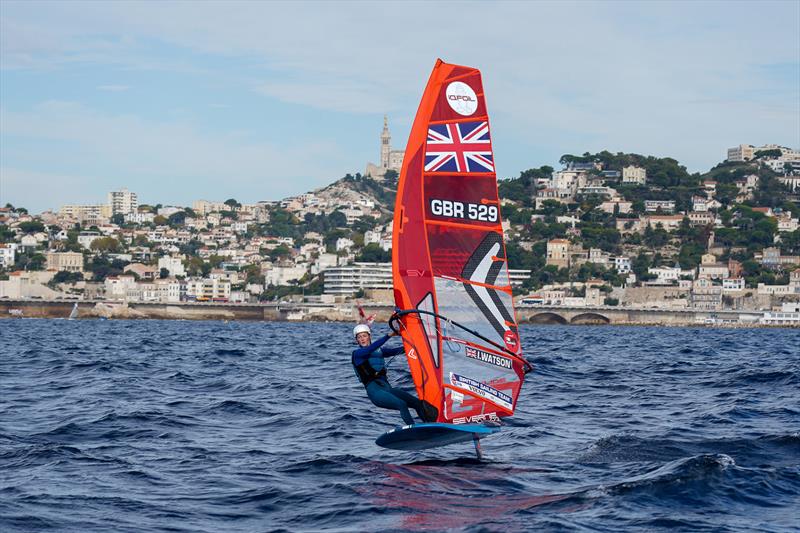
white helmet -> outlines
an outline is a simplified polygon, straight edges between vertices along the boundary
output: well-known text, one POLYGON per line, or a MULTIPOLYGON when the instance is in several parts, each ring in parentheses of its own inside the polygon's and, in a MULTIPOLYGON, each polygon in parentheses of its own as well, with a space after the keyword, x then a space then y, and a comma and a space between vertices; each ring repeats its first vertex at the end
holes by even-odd
POLYGON ((365 332, 370 334, 371 336, 371 331, 370 327, 366 324, 360 324, 356 325, 353 331, 354 336, 356 336, 361 333, 365 332))

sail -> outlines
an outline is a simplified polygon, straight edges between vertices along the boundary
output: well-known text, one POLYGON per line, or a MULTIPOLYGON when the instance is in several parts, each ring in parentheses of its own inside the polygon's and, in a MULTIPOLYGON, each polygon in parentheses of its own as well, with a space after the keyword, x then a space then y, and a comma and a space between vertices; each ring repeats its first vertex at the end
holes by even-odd
POLYGON ((402 316, 402 333, 411 372, 419 397, 436 409, 438 422, 465 423, 512 415, 522 385, 526 364, 522 356, 509 278, 501 222, 491 134, 480 70, 446 63, 438 60, 430 77, 410 134, 398 186, 393 228, 393 281, 396 307, 419 310, 402 316))

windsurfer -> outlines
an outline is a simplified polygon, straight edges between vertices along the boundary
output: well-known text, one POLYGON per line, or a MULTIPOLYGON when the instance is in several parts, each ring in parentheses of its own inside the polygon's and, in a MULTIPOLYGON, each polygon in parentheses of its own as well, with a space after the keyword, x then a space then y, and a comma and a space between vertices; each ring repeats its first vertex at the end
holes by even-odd
POLYGON ((388 334, 371 343, 371 331, 369 326, 365 324, 359 324, 353 329, 356 342, 359 346, 352 354, 352 362, 357 376, 366 389, 368 397, 375 406, 388 409, 399 410, 404 421, 408 425, 415 424, 408 407, 414 408, 420 418, 424 420, 424 405, 418 398, 402 390, 391 387, 386 377, 385 358, 395 356, 404 352, 404 347, 386 348, 382 347, 395 333, 388 334))

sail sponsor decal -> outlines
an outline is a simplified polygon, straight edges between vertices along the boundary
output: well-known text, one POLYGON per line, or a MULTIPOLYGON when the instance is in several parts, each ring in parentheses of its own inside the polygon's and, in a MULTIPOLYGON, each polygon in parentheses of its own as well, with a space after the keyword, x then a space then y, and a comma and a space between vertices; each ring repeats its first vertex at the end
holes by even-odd
POLYGON ((489 129, 489 125, 486 121, 456 123, 434 124, 428 125, 428 131, 424 170, 428 172, 494 172, 494 166, 489 129))
POLYGON ((474 90, 466 83, 460 81, 450 82, 445 91, 447 101, 450 107, 457 113, 463 116, 469 116, 474 114, 478 106, 478 99, 474 90))
POLYGON ((501 356, 477 349, 470 346, 466 346, 465 353, 468 358, 474 359, 506 369, 512 369, 512 360, 509 358, 501 356))
POLYGON ((509 410, 513 410, 512 397, 486 384, 466 376, 458 375, 460 374, 450 373, 450 383, 454 386, 467 390, 480 397, 487 399, 500 406, 509 410))
POLYGON ((513 330, 509 329, 504 333, 503 338, 505 344, 507 348, 511 351, 516 353, 519 347, 519 343, 517 334, 513 330))
POLYGON ((497 416, 496 412, 489 412, 491 413, 480 414, 464 417, 457 417, 452 419, 453 424, 459 424, 476 423, 489 421, 497 423, 501 423, 501 419, 497 416))

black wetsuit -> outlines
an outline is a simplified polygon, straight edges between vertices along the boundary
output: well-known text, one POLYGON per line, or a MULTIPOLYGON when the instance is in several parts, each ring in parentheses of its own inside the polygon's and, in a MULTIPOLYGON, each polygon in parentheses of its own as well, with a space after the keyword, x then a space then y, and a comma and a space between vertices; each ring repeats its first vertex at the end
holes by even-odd
POLYGON ((422 404, 419 399, 404 391, 391 387, 386 379, 385 358, 394 356, 403 353, 403 347, 387 348, 382 347, 388 340, 390 336, 386 335, 368 346, 354 350, 352 356, 352 363, 359 379, 365 387, 368 396, 374 405, 382 408, 399 410, 404 421, 408 425, 415 424, 408 407, 413 407, 422 419, 422 404))

